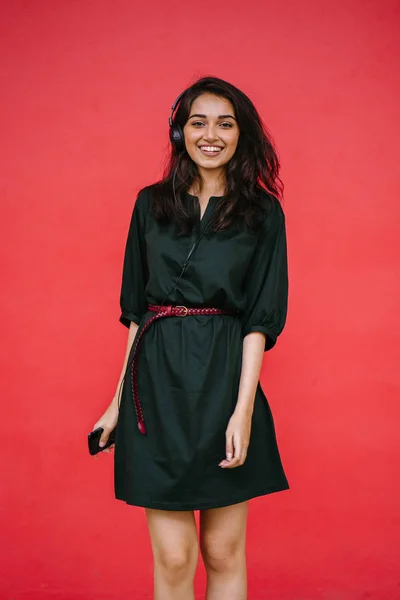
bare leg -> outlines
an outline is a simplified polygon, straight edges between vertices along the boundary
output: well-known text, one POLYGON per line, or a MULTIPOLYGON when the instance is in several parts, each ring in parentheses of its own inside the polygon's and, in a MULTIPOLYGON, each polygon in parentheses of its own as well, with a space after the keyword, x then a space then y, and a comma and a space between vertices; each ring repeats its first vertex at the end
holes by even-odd
POLYGON ((193 511, 174 511, 151 509, 145 509, 152 547, 154 563, 154 600, 194 600, 194 588, 193 584, 198 558, 198 541, 196 525, 193 511))
POLYGON ((247 600, 246 540, 246 530, 248 510, 248 501, 242 503, 220 508, 200 511, 200 547, 207 574, 207 587, 206 600, 247 600))

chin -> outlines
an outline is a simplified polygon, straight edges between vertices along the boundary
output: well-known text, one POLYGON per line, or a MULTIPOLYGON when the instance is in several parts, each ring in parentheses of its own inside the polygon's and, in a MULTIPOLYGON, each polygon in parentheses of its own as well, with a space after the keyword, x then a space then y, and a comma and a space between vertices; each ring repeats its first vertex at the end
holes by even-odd
POLYGON ((205 159, 201 160, 199 160, 197 155, 196 160, 192 157, 191 157, 194 163, 198 166, 207 169, 212 169, 219 168, 227 164, 229 161, 223 160, 225 161, 209 160, 205 159))
POLYGON ((213 164, 207 163, 206 164, 202 163, 196 163, 198 167, 200 167, 204 169, 210 169, 208 170, 218 169, 224 166, 227 163, 217 163, 213 164))

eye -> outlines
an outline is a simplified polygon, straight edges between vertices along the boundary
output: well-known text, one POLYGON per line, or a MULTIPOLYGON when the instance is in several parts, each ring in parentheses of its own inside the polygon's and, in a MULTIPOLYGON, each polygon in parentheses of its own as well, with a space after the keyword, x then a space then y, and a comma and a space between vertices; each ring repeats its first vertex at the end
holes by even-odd
MULTIPOLYGON (((224 128, 232 128, 233 126, 233 124, 229 122, 220 123, 221 127, 224 128)), ((194 121, 193 123, 192 121, 192 126, 197 127, 199 127, 203 125, 204 123, 200 121, 194 121)))

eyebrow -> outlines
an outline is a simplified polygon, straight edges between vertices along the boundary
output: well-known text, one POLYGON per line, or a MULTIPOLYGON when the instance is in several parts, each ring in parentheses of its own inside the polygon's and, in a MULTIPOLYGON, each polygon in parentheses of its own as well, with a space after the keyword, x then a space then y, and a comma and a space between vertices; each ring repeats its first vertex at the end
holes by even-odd
MULTIPOLYGON (((208 117, 204 114, 195 114, 191 115, 187 118, 189 119, 193 117, 207 118, 208 117)), ((236 121, 235 117, 231 115, 227 114, 225 115, 220 115, 219 114, 218 119, 227 118, 231 118, 235 120, 236 121)))

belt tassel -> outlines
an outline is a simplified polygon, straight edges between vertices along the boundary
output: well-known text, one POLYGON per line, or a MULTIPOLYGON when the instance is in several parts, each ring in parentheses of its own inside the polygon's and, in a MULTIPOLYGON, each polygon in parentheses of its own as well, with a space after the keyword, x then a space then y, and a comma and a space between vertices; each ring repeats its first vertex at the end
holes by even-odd
POLYGON ((138 388, 138 379, 137 375, 138 367, 138 351, 145 331, 157 320, 161 318, 174 316, 185 317, 188 315, 212 315, 219 314, 238 315, 240 311, 234 310, 228 310, 208 307, 190 308, 183 306, 175 306, 171 305, 165 306, 149 305, 148 310, 156 313, 145 324, 141 330, 137 339, 134 344, 135 345, 134 354, 132 362, 131 378, 133 399, 136 413, 138 428, 141 434, 146 435, 146 428, 142 408, 139 397, 138 388))

